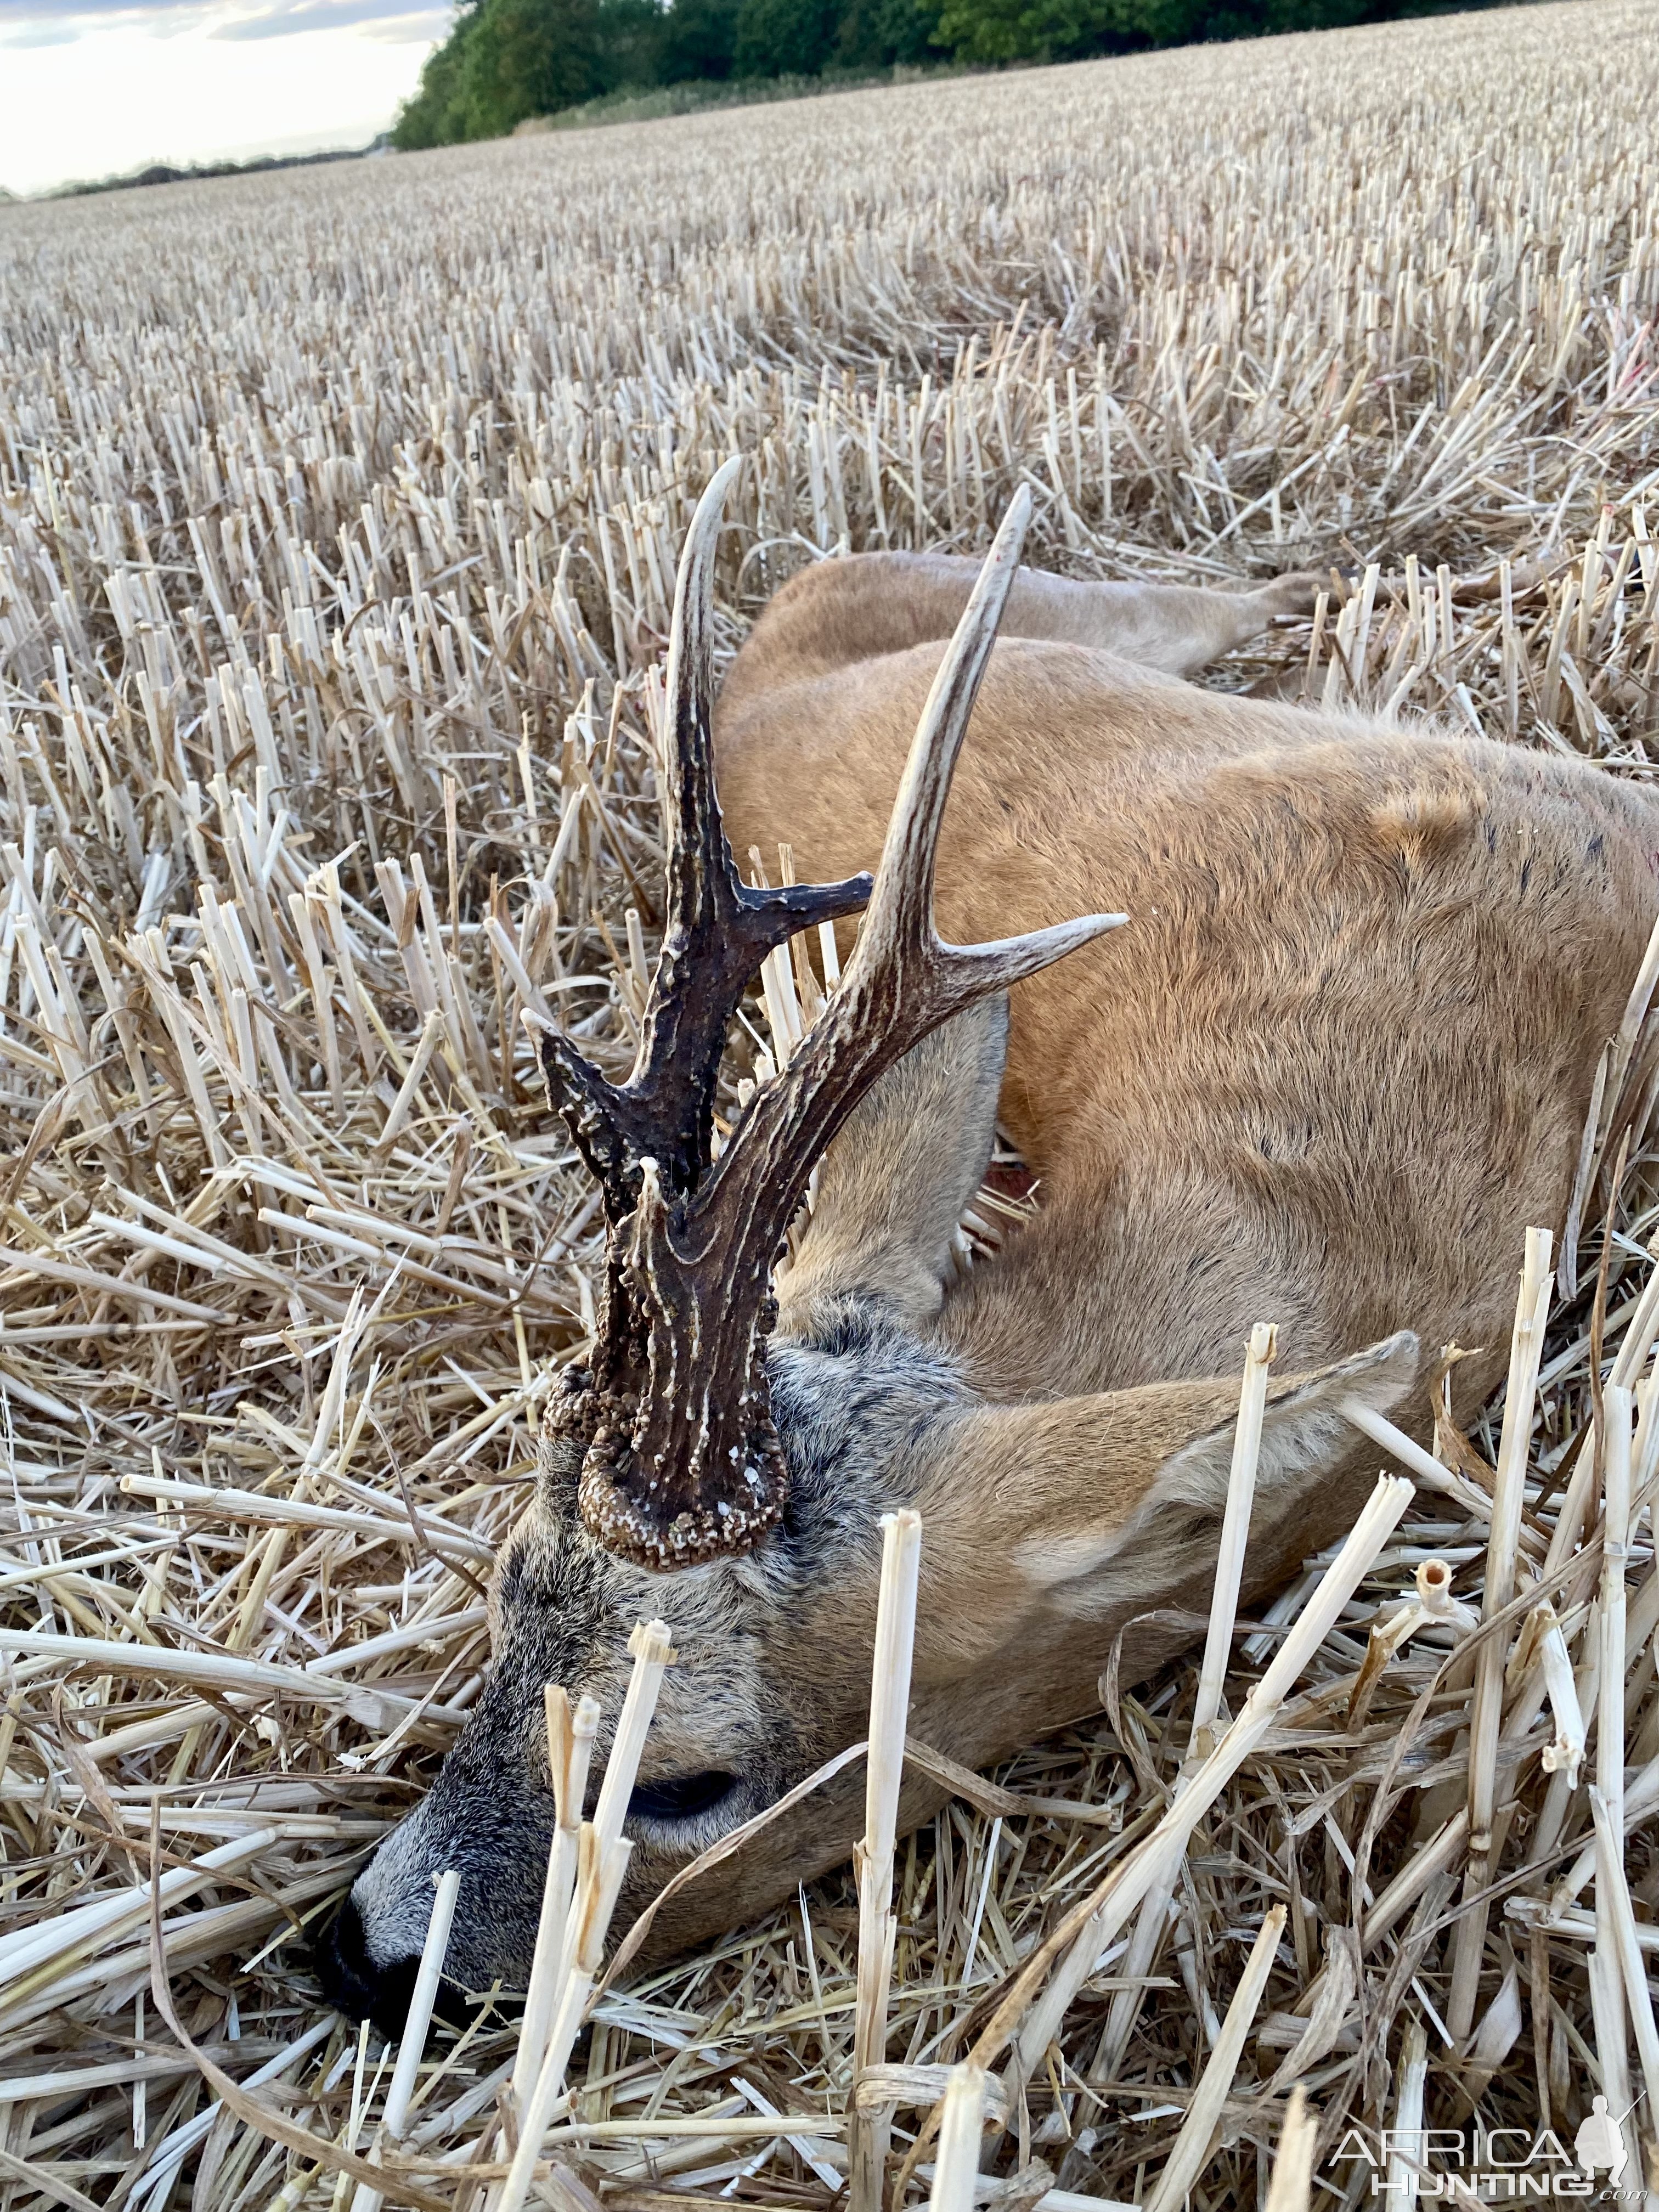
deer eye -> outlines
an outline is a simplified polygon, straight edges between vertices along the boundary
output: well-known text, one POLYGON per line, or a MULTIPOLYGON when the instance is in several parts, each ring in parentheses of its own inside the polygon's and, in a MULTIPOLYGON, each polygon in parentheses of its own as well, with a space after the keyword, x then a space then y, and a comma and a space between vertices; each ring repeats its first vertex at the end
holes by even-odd
POLYGON ((675 1820, 695 1817, 710 1809, 728 1794, 736 1778, 726 1771, 710 1771, 635 1784, 629 1801, 629 1816, 658 1820, 675 1820))

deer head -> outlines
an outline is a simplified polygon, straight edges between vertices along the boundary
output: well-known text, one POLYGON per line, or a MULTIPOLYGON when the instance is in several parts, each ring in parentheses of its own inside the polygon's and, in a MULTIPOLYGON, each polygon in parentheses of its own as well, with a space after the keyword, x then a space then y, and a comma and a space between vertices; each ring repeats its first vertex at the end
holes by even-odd
MULTIPOLYGON (((968 949, 941 943, 933 926, 933 858, 953 769, 1017 562, 1030 497, 1016 496, 939 669, 915 738, 874 879, 759 890, 740 881, 720 823, 711 743, 714 548, 735 460, 715 475, 696 513, 679 571, 668 663, 668 754, 660 783, 669 836, 665 927, 632 1075, 617 1086, 551 1030, 538 1037, 548 1089, 604 1192, 609 1243, 592 1360, 566 1377, 544 1421, 535 1498, 501 1553, 492 1588, 493 1672, 433 1791, 361 1875, 323 1956, 325 1979, 349 2010, 400 2023, 439 1869, 463 1870, 449 1972, 468 1989, 524 1985, 554 1820, 542 1695, 550 1680, 600 1700, 595 1787, 631 1665, 628 1638, 641 1618, 666 1619, 679 1656, 665 1679, 628 1820, 635 1844, 619 1925, 710 1844, 775 1802, 865 1730, 883 1512, 909 1504, 924 1513, 923 1583, 915 1670, 916 1734, 954 1758, 982 1763, 1091 1708, 1095 1674, 1121 1623, 1191 1584, 1212 1561, 1226 1487, 1237 1382, 1186 1382, 1038 1405, 986 1405, 932 1329, 950 1281, 953 1233, 987 1167, 994 1131, 1010 987, 1125 919, 1099 915, 968 949), (716 1156, 713 1104, 729 1024, 763 957, 796 933, 863 908, 866 918, 839 981, 783 1069, 757 1090, 716 1156), (820 1185, 793 1267, 774 1279, 816 1164, 820 1185)), ((858 1829, 863 1779, 851 1769, 679 1898, 655 1929, 659 1949, 732 1925, 846 1854, 858 1829)), ((1342 1455, 1344 1396, 1390 1404, 1410 1379, 1416 1346, 1403 1336, 1328 1370, 1276 1384, 1269 1401, 1257 1491, 1267 1524, 1342 1455)), ((920 1818, 939 1794, 921 1775, 904 1808, 920 1818)), ((1308 1528, 1298 1523, 1281 1564, 1300 1556, 1308 1528)))

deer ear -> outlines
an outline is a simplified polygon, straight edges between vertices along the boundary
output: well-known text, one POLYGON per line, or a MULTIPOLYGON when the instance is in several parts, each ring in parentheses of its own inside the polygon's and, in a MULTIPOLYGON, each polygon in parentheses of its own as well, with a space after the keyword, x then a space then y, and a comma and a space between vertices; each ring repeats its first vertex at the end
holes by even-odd
MULTIPOLYGON (((1352 1425, 1341 1410, 1345 1401, 1357 1401, 1379 1413, 1395 1404, 1409 1387, 1418 1366, 1419 1340, 1413 1333, 1404 1330, 1339 1362, 1269 1385, 1255 1479, 1255 1497, 1270 1510, 1304 1477, 1325 1471, 1344 1455, 1352 1442, 1352 1425)), ((1195 1437, 1173 1453, 1156 1472, 1141 1506, 1121 1533, 1126 1540, 1160 1522, 1188 1521, 1194 1529, 1212 1520, 1218 1526, 1228 1493, 1237 1419, 1231 1417, 1195 1437)))
POLYGON ((1006 1046, 1006 994, 996 993, 942 1025, 892 1067, 870 1091, 843 1126, 819 1165, 816 1200, 794 1261, 778 1282, 781 1331, 795 1336, 811 1335, 815 1316, 831 1302, 851 1297, 879 1302, 905 1324, 923 1323, 939 1310, 951 1267, 952 1239, 990 1162, 1006 1046))
MULTIPOLYGON (((1269 1386, 1258 1455, 1251 1520, 1252 1541, 1273 1549, 1295 1521, 1303 1524, 1306 1540, 1297 1550, 1316 1550, 1332 1534, 1323 1506, 1331 1475, 1360 1441, 1342 1407, 1357 1401, 1379 1413, 1395 1405, 1410 1387, 1419 1361, 1416 1334, 1404 1330, 1346 1358, 1269 1386)), ((1089 1613, 1123 1594, 1170 1591, 1215 1565, 1229 1487, 1237 1412, 1235 1386, 1224 1385, 1229 1401, 1223 1415, 1169 1454, 1146 1484, 1138 1504, 1102 1542, 1097 1568, 1077 1609, 1089 1613)))
MULTIPOLYGON (((939 1594, 921 1609, 929 1625, 916 1660, 921 1680, 1013 1646, 1033 1618, 1045 1612, 1084 1622, 1156 1606, 1215 1565, 1239 1404, 1236 1379, 1176 1382, 1036 1404, 978 1407, 942 1429, 916 1500, 927 1529, 922 1577, 939 1594)), ((1304 1499, 1307 1551, 1329 1539, 1329 1478, 1358 1441, 1342 1406, 1355 1400, 1382 1412, 1408 1390, 1419 1364, 1418 1339, 1404 1331, 1346 1359, 1272 1384, 1264 1416, 1251 1530, 1273 1545, 1304 1499)))

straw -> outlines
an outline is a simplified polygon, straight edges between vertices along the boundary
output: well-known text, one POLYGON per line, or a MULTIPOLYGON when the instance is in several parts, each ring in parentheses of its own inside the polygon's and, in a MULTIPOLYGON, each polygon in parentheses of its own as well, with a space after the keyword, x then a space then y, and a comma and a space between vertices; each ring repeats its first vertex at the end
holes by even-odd
MULTIPOLYGON (((627 1646, 635 1661, 623 1708, 608 1758, 592 1823, 601 1861, 606 1861, 618 1842, 664 1674, 676 1656, 667 1625, 659 1619, 636 1625, 627 1646)), ((572 1770, 567 1787, 574 1794, 576 1779, 573 1761, 580 1755, 572 1749, 572 1770)))
MULTIPOLYGON (((385 2138, 395 2143, 404 2136, 445 1960, 461 1878, 459 1871, 451 1869, 436 1877, 436 1892, 412 1990, 391 2084, 387 2091, 381 2124, 385 2138)), ((360 2184, 352 2199, 351 2212, 380 2212, 383 2195, 366 2184, 360 2184)))
MULTIPOLYGON (((1596 1778, 1591 1794, 1596 1863, 1595 1941, 1589 1961, 1592 2014, 1603 2090, 1638 2161, 1642 2154, 1630 2091, 1629 2049, 1632 2033, 1648 2080, 1659 2087, 1659 2043, 1656 2039, 1651 2000, 1635 1943, 1633 1916, 1621 1845, 1626 1802, 1625 1681, 1627 1658, 1626 1582, 1630 1528, 1632 1401, 1629 1389, 1610 1382, 1602 1390, 1604 1495, 1602 1524, 1602 1567, 1598 1608, 1600 1638, 1596 1707, 1596 1778), (1636 1964, 1636 1989, 1631 1987, 1630 1970, 1636 1964)), ((1647 2134, 1653 2136, 1655 2107, 1650 2106, 1647 2134)))
MULTIPOLYGON (((1488 1625, 1506 1607, 1514 1591, 1522 1496, 1551 1284, 1551 1237, 1544 1230, 1528 1229, 1521 1276, 1492 1508, 1482 1612, 1488 1625)), ((1498 1751, 1507 1644, 1489 1633, 1478 1648, 1470 1730, 1468 1798, 1468 1866, 1464 1882, 1464 1909, 1456 1926, 1446 2019, 1450 2032, 1459 2041, 1469 2035, 1489 1911, 1484 1896, 1493 1841, 1498 1751)))
POLYGON ((1279 1905, 1271 1908, 1255 1939, 1221 2028, 1169 2158, 1147 2203, 1149 2212, 1177 2212, 1206 2162, 1211 2143, 1236 2075, 1247 2035, 1255 2019, 1285 1923, 1285 1908, 1279 1905))
POLYGON ((1409 2021, 1402 2040, 1389 2132, 1389 2151, 1386 2173, 1389 2203, 1405 2212, 1414 2212, 1424 2174, 1428 2167, 1423 2127, 1428 2069, 1427 2033, 1419 2021, 1409 2021))
MULTIPOLYGON (((1194 1765, 1212 1749, 1247 1546, 1271 1362, 1276 1352, 1276 1330, 1269 1324, 1255 1324, 1247 1350, 1207 1632, 1196 1697, 1188 1762, 1194 1765)), ((1169 1923, 1170 1886, 1160 1883, 1150 1892, 1139 1911, 1121 1969, 1122 1987, 1115 1993, 1091 2074, 1106 2079, 1115 2072, 1140 2007, 1144 1986, 1169 1923)))
MULTIPOLYGON (((835 99, 0 210, 0 1829, 7 1890, 0 1942, 114 1899, 106 1933, 0 1988, 5 2075, 25 2086, 170 2047, 129 1907, 153 1799, 163 1877, 267 1833, 273 1840, 204 1887, 167 1891, 165 1965, 180 2021, 246 2094, 186 2136, 216 2088, 148 2075, 145 2151, 124 2081, 2 2098, 20 2205, 57 2180, 146 2212, 178 2154, 177 2203, 199 2212, 321 2211, 348 2136, 354 2038, 328 2030, 283 2080, 248 2086, 311 2030, 307 1946, 436 1764, 483 1686, 488 1565, 532 1492, 541 1398, 585 1348, 603 1294, 603 1230, 591 1176, 548 1110, 520 1000, 578 1034, 611 1075, 631 1064, 641 944, 657 951, 661 644, 686 520, 727 455, 746 456, 715 580, 718 659, 797 568, 848 550, 978 554, 1023 484, 1033 514, 1024 558, 1082 581, 1254 584, 1291 568, 1326 587, 1202 681, 1512 740, 1545 777, 1595 763, 1613 814, 1650 785, 1659 690, 1659 493, 1651 477, 1656 207, 1644 118, 1659 97, 1644 0, 1595 0, 837 94, 835 99)), ((1364 1943, 1364 2044, 1314 2061, 1309 2080, 1327 2142, 1392 2124, 1402 2035, 1442 2012, 1468 1870, 1469 1682, 1460 1613, 1389 1641, 1441 1561, 1451 1605, 1484 1614, 1500 1401, 1414 1444, 1395 1424, 1357 1428, 1419 1492, 1255 1751, 1231 1776, 1174 1874, 1181 1942, 1107 2081, 1093 2072, 1124 1975, 1127 1923, 1065 2009, 981 2190, 1013 2184, 1022 2128, 1060 2205, 1145 2201, 1210 2055, 1232 1976, 1275 1903, 1291 1908, 1259 2017, 1264 2052, 1290 2051, 1336 1978, 1322 1936, 1358 1924, 1364 1943)), ((1505 2030, 1505 1937, 1537 1931, 1551 2123, 1570 2137, 1616 2002, 1642 2087, 1622 1936, 1591 1975, 1594 1809, 1572 1753, 1600 1725, 1604 1452, 1594 1421, 1596 1376, 1637 1391, 1619 1831, 1638 1944, 1648 1960, 1659 1612, 1641 1498, 1659 1448, 1651 1370, 1659 1051, 1643 927, 1573 949, 1587 974, 1615 959, 1608 1038, 1562 1074, 1584 1112, 1561 1150, 1562 1295, 1547 1324, 1517 1536, 1471 2037, 1505 2030), (1608 1249, 1603 1326, 1577 1255, 1608 1249)), ((835 2167, 857 2024, 856 1896, 843 1871, 687 1959, 638 1953, 592 2005, 589 2057, 546 2149, 580 2164, 581 2186, 635 2212, 667 2191, 804 2204, 829 2185, 794 2145, 835 2167)), ((886 2057, 941 2092, 940 2065, 1018 2026, 1054 1960, 1182 1782, 1205 1625, 1137 1683, 1108 1640, 1106 1714, 1054 1713, 1053 1730, 990 1778, 918 1761, 943 1808, 895 1851, 886 2057)), ((405 2143, 344 2186, 413 2174, 453 2212, 504 2177, 497 2093, 510 2088, 518 2030, 501 2010, 461 2041, 441 2030, 405 2143)), ((1279 2109, 1238 2104, 1194 2189, 1194 2212, 1260 2202, 1279 2109)), ((1329 1558, 1306 1561, 1231 1644, 1219 1713, 1241 1711, 1329 1558)), ((1537 2071, 1510 2054, 1486 2087, 1483 2114, 1532 2132, 1537 2071)), ((1519 1262, 1462 1218, 1460 1264, 1473 1301, 1519 1262)), ((392 2060, 364 2071, 354 2141, 379 2141, 392 2060)), ((728 1128, 754 1060, 745 1033, 714 1109, 728 1128)), ((1445 1014, 1437 1064, 1466 1054, 1472 1010, 1445 1014)), ((803 957, 833 981, 823 940, 789 950, 803 1005, 803 957)))
POLYGON ((564 2074, 602 1960, 605 1938, 633 1847, 626 1839, 614 1844, 608 1859, 602 1861, 595 1827, 585 1823, 581 1832, 580 1858, 562 1980, 543 2061, 520 2119, 519 2142, 504 2185, 490 2200, 490 2212, 522 2212, 550 2118, 562 2088, 564 2074))
POLYGON ((1260 1322, 1253 1328, 1247 1351, 1206 1639, 1200 1674, 1192 1735, 1193 1753, 1200 1758, 1212 1747, 1212 1729, 1220 1707, 1248 1539, 1271 1363, 1276 1352, 1276 1329, 1260 1322))
POLYGON ((1217 1746, 1192 1772, 1186 1790, 1173 1799, 1153 1832, 1103 1884, 1103 1893, 1020 2031, 1016 2057, 1009 2069, 1012 2085, 1029 2081, 1095 1961, 1134 1908, 1158 1886, 1170 1888, 1193 1829, 1234 1773, 1258 1747, 1304 1668, 1308 1664, 1407 1507, 1413 1487, 1400 1478, 1382 1477, 1341 1549, 1320 1581, 1274 1659, 1217 1746))
MULTIPOLYGON (((1291 2091, 1263 2212, 1310 2212, 1312 2168, 1318 2132, 1317 2118, 1309 2107, 1304 2088, 1298 2081, 1291 2091)), ((1391 2206, 1401 2200, 1390 2197, 1391 2206)))
POLYGON ((986 2081, 982 2070, 969 2063, 952 2068, 944 2100, 938 2159, 930 2197, 931 2212, 971 2212, 975 2202, 986 2081))
POLYGON ((576 1878, 580 1833, 592 1746, 601 1717, 598 1702, 584 1695, 573 1715, 563 1687, 550 1685, 545 1692, 550 1768, 556 1797, 556 1827, 550 1854, 534 1954, 513 2070, 512 2092, 520 2109, 532 2086, 544 2058, 558 1990, 567 1926, 576 1878))
MULTIPOLYGON (((628 1644, 635 1661, 592 1823, 579 1823, 575 1879, 556 1966, 552 1970, 552 1929, 538 1930, 538 1958, 532 1964, 537 2018, 527 2024, 541 2047, 532 2072, 530 2058, 514 2063, 520 2136, 505 2181, 490 2199, 490 2212, 521 2212, 577 2034, 601 1966, 606 1934, 634 1846, 620 1834, 665 1671, 675 1658, 665 1622, 637 1623, 628 1644)), ((560 1759, 565 1778, 556 1792, 558 1815, 544 1893, 544 1922, 550 1893, 564 1887, 562 1868, 570 1814, 578 1815, 592 1725, 598 1719, 586 1698, 566 1731, 556 1698, 550 1699, 550 1757, 560 1759)))
POLYGON ((848 2198, 851 2212, 880 2212, 891 2115, 884 2108, 866 2112, 855 2101, 860 2077, 885 2057, 890 1990, 897 1925, 891 1902, 897 1809, 902 1779, 921 1540, 921 1519, 906 1510, 882 1516, 883 1550, 872 1680, 865 1834, 854 1854, 859 1899, 858 1951, 852 2106, 850 2111, 848 2198))

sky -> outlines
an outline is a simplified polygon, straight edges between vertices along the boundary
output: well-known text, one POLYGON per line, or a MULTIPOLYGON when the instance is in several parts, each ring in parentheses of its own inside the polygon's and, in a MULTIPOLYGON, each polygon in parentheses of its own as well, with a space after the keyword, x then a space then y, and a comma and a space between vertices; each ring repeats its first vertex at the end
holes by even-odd
POLYGON ((448 26, 449 7, 426 0, 0 0, 0 186, 21 197, 66 181, 124 173, 156 161, 175 164, 365 144, 392 121, 399 101, 414 88, 424 56, 448 26))

